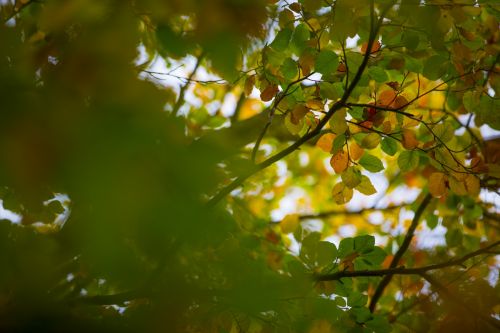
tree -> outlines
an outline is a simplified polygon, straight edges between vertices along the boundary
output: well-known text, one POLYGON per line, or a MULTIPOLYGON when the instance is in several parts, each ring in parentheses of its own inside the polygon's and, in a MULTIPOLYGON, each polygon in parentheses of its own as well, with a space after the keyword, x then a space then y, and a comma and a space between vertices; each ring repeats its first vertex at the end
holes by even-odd
POLYGON ((387 332, 391 331, 492 332, 500 329, 498 266, 500 217, 498 203, 500 172, 498 134, 500 127, 499 2, 492 0, 302 0, 298 2, 265 0, 172 1, 20 0, 0 2, 0 89, 1 103, 0 142, 0 197, 5 210, 0 225, 0 329, 6 332, 58 331, 303 332, 387 332))

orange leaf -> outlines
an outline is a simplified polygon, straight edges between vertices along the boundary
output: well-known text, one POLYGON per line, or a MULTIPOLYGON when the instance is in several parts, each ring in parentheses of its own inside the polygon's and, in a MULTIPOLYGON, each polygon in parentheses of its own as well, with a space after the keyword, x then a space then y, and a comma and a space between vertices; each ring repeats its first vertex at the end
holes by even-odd
MULTIPOLYGON (((372 45, 370 53, 372 54, 379 51, 381 47, 381 45, 379 41, 374 41, 373 45, 372 45)), ((368 47, 368 43, 366 42, 362 44, 361 49, 361 53, 365 54, 367 50, 368 47)))
POLYGON ((356 160, 357 160, 363 155, 364 151, 365 150, 361 147, 355 142, 353 142, 349 147, 350 155, 351 159, 356 160))
POLYGON ((396 93, 394 90, 383 90, 378 97, 378 103, 383 106, 390 106, 396 99, 397 98, 396 93))
POLYGON ((334 139, 336 138, 336 135, 332 133, 327 133, 323 135, 322 135, 318 141, 317 140, 316 146, 328 153, 330 153, 332 149, 334 139))
POLYGON ((403 147, 408 150, 412 150, 416 148, 417 147, 419 142, 417 141, 415 133, 412 130, 408 129, 403 129, 402 134, 403 134, 402 143, 403 147))
POLYGON ((330 161, 330 163, 336 173, 339 174, 343 172, 343 171, 347 169, 349 162, 348 155, 342 150, 333 155, 330 161))

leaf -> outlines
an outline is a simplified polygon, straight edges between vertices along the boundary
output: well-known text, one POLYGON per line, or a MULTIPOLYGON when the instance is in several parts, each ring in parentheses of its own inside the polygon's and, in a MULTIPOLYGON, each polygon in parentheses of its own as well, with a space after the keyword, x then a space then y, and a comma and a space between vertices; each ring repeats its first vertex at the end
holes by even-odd
POLYGON ((330 126, 333 132, 338 135, 341 134, 345 133, 348 127, 347 124, 346 119, 345 119, 347 115, 346 109, 340 109, 334 113, 329 121, 330 126))
POLYGON ((333 142, 332 154, 336 154, 338 152, 343 148, 346 143, 346 136, 343 134, 337 136, 336 137, 333 142))
POLYGON ((306 114, 308 114, 310 110, 308 108, 301 104, 297 104, 291 112, 291 114, 290 119, 292 123, 296 125, 304 118, 306 114))
POLYGON ((373 66, 368 68, 368 73, 371 78, 377 82, 381 83, 389 81, 388 80, 388 76, 384 69, 380 68, 382 67, 375 66, 373 66))
POLYGON ((443 123, 438 124, 431 129, 435 136, 436 136, 444 143, 448 142, 454 138, 454 130, 452 126, 447 122, 443 123))
POLYGON ((474 197, 480 194, 480 182, 478 178, 475 175, 471 174, 467 174, 466 178, 465 179, 465 185, 466 189, 469 194, 470 195, 474 197))
POLYGON ((380 135, 376 133, 370 133, 364 137, 361 142, 361 146, 366 149, 372 149, 376 148, 379 144, 381 140, 380 135))
POLYGON ((331 153, 333 146, 333 141, 335 140, 336 136, 335 134, 331 133, 325 133, 327 134, 323 134, 317 142, 316 145, 318 147, 324 151, 328 153, 331 153))
POLYGON ((359 146, 356 142, 352 142, 349 146, 350 158, 353 160, 357 160, 363 155, 364 151, 364 149, 359 146))
POLYGON ((320 73, 325 75, 327 74, 334 73, 338 67, 339 63, 338 57, 336 53, 330 50, 322 50, 318 55, 315 62, 315 70, 320 73))
POLYGON ((336 246, 332 243, 324 241, 320 241, 317 245, 317 261, 319 266, 325 266, 330 264, 336 259, 337 255, 337 250, 336 246))
POLYGON ((368 154, 364 154, 359 161, 359 165, 360 164, 367 170, 375 173, 383 170, 384 168, 383 164, 381 160, 375 156, 368 154))
POLYGON ((431 80, 437 80, 443 76, 447 69, 447 65, 450 61, 448 59, 439 55, 435 55, 425 60, 424 65, 423 72, 424 76, 431 80))
POLYGON ((429 188, 429 192, 435 197, 440 197, 447 194, 447 177, 445 174, 441 173, 432 173, 429 178, 428 186, 429 188))
POLYGON ((279 89, 277 85, 271 85, 273 84, 269 85, 261 92, 260 97, 262 101, 266 102, 272 100, 275 96, 278 93, 279 89))
POLYGON ((350 237, 341 240, 339 244, 338 251, 338 257, 340 258, 344 258, 348 256, 350 254, 354 252, 354 239, 350 237))
POLYGON ((356 187, 356 190, 365 195, 371 195, 377 193, 377 192, 368 176, 362 175, 360 184, 356 187))
POLYGON ((382 140, 381 145, 381 149, 387 154, 391 156, 394 156, 398 150, 397 141, 389 137, 386 137, 382 140))
POLYGON ((290 215, 286 215, 280 223, 280 226, 282 233, 286 234, 293 233, 298 227, 300 223, 299 216, 296 214, 288 214, 290 215))
POLYGON ((341 175, 341 178, 344 184, 351 189, 357 186, 361 181, 361 173, 356 168, 352 167, 348 167, 341 175))
POLYGON ((414 169, 418 166, 419 160, 419 156, 417 152, 415 151, 402 151, 399 156, 397 161, 398 163, 399 168, 403 171, 409 171, 414 169))
POLYGON ((284 51, 288 48, 289 43, 293 33, 292 30, 286 28, 284 29, 279 31, 272 43, 270 45, 272 48, 279 52, 284 51))
POLYGON ((334 186, 332 191, 332 195, 336 204, 341 205, 342 205, 348 202, 352 199, 353 191, 353 190, 344 185, 341 181, 340 183, 338 183, 334 186))
POLYGON ((347 153, 346 153, 342 150, 333 155, 330 161, 330 163, 335 172, 335 173, 339 174, 346 170, 349 164, 349 161, 347 153))
POLYGON ((298 69, 297 64, 294 60, 290 58, 286 58, 282 65, 281 64, 280 70, 284 77, 286 79, 291 81, 292 80, 298 76, 298 69))
POLYGON ((287 114, 285 118, 285 126, 290 133, 294 135, 298 135, 304 126, 304 122, 300 121, 296 123, 294 123, 294 121, 292 118, 292 114, 291 112, 287 114))
POLYGON ((362 254, 365 253, 372 251, 374 249, 375 241, 375 237, 370 235, 364 235, 362 236, 358 236, 354 238, 354 250, 362 254))
POLYGON ((244 90, 245 95, 248 97, 252 92, 255 84, 256 78, 255 74, 250 76, 249 75, 245 81, 244 90))
POLYGON ((404 148, 408 150, 412 150, 416 148, 417 147, 419 142, 417 141, 416 136, 414 131, 410 129, 403 129, 402 134, 402 144, 404 148))
MULTIPOLYGON (((371 48, 370 52, 371 54, 379 51, 381 47, 381 45, 379 41, 374 41, 371 48)), ((361 49, 361 53, 364 54, 366 53, 368 47, 368 43, 366 42, 362 44, 361 49)))

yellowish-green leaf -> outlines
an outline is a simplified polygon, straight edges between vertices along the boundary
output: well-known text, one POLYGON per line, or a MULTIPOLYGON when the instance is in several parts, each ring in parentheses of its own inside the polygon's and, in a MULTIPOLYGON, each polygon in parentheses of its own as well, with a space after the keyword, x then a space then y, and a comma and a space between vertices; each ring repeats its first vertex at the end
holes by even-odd
POLYGON ((280 227, 281 231, 285 234, 292 233, 297 229, 300 223, 299 216, 296 214, 288 214, 290 215, 286 215, 280 223, 280 227))
POLYGON ((353 194, 353 190, 349 188, 344 184, 341 182, 336 184, 333 188, 332 193, 333 198, 335 202, 336 203, 340 205, 344 204, 348 202, 352 199, 353 194))
POLYGON ((361 181, 356 188, 360 193, 367 195, 371 195, 377 193, 376 189, 375 188, 371 182, 370 178, 364 175, 361 176, 361 181))

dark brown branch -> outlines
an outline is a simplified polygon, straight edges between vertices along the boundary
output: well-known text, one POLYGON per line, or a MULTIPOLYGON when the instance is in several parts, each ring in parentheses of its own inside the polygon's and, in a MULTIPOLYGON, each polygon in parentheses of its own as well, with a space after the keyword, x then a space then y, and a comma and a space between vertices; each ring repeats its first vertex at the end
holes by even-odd
MULTIPOLYGON (((360 215, 368 212, 372 212, 376 211, 378 212, 396 210, 409 205, 409 203, 405 203, 397 205, 391 205, 383 208, 371 207, 352 211, 340 210, 331 210, 322 212, 315 214, 306 214, 298 216, 299 220, 318 219, 326 218, 332 216, 339 215, 343 216, 354 215, 360 215)), ((272 224, 277 224, 282 221, 273 221, 272 224)))
MULTIPOLYGON (((433 197, 429 194, 427 194, 419 206, 415 214, 401 246, 396 253, 393 259, 390 264, 389 268, 395 268, 409 247, 422 214, 425 210, 433 197)), ((377 303, 379 299, 382 295, 386 287, 390 282, 392 278, 392 274, 390 274, 385 276, 383 280, 379 284, 375 291, 373 296, 370 302, 369 308, 371 312, 374 312, 377 303)))

